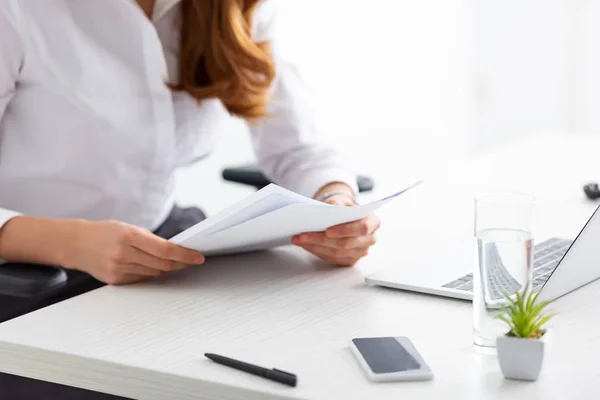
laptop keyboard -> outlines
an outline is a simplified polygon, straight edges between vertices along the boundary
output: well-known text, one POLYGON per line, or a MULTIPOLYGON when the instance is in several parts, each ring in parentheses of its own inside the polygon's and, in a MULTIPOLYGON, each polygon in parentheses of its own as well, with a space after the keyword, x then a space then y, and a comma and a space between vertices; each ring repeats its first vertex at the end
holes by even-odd
MULTIPOLYGON (((570 246, 573 241, 557 238, 551 238, 534 246, 532 274, 532 286, 534 291, 538 290, 543 286, 554 270, 570 246)), ((489 294, 492 299, 496 300, 504 298, 504 293, 512 293, 521 288, 521 285, 512 277, 504 266, 496 248, 490 246, 487 256, 494 261, 488 271, 489 294)), ((471 273, 441 286, 447 288, 470 292, 473 290, 473 274, 471 273)))

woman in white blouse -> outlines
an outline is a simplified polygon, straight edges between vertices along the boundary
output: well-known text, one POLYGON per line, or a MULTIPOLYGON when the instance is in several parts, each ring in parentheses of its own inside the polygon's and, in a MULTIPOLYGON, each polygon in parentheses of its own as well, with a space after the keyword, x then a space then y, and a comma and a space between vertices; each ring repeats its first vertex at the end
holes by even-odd
MULTIPOLYGON (((355 176, 342 162, 336 152, 318 139, 305 90, 292 65, 281 57, 275 32, 276 4, 254 0, 0 0, 0 258, 10 262, 63 266, 69 270, 71 286, 59 299, 82 293, 97 284, 127 284, 149 279, 169 271, 203 263, 203 255, 167 242, 168 238, 204 218, 199 209, 178 209, 173 200, 173 172, 179 167, 193 162, 209 153, 219 133, 217 122, 229 114, 246 120, 251 130, 260 167, 271 180, 294 191, 341 206, 351 206, 356 189, 355 176)), ((326 232, 302 234, 292 242, 333 264, 352 265, 368 252, 380 221, 373 215, 361 221, 332 228, 326 232)), ((0 374, 0 392, 12 399, 61 398, 94 399, 108 396, 40 383, 0 374)))
MULTIPOLYGON (((174 269, 203 263, 203 255, 165 241, 180 229, 201 220, 201 212, 176 208, 173 197, 173 174, 177 167, 191 163, 209 153, 218 135, 216 122, 230 114, 248 121, 261 168, 271 180, 296 192, 343 206, 354 205, 355 177, 332 148, 319 140, 304 88, 292 65, 280 57, 275 28, 277 5, 267 0, 132 0, 74 1, 0 0, 0 260, 58 265, 84 272, 107 284, 123 284, 148 279, 174 269)), ((326 233, 306 233, 292 242, 333 264, 351 265, 364 256, 374 241, 374 233, 380 224, 376 216, 331 229, 326 233)))

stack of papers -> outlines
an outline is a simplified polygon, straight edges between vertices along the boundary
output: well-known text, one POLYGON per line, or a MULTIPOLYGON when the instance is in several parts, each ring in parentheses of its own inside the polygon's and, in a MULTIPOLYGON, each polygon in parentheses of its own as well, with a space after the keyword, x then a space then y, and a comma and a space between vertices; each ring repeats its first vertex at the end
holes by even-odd
POLYGON ((402 193, 418 184, 418 182, 395 194, 368 204, 351 207, 343 207, 331 205, 302 196, 273 184, 269 185, 230 207, 175 236, 169 240, 184 247, 197 250, 206 255, 219 255, 261 250, 290 244, 292 236, 306 232, 321 232, 332 226, 359 220, 367 216, 402 193))

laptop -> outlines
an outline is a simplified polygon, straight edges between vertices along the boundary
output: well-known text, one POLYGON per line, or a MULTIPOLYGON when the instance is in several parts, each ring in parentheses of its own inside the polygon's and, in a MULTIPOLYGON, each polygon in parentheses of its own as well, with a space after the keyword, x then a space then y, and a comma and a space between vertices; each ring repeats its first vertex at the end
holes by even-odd
MULTIPOLYGON (((532 280, 531 285, 534 291, 540 291, 539 300, 553 300, 577 289, 595 280, 600 278, 600 218, 599 205, 574 240, 557 237, 547 237, 534 244, 532 259, 532 280)), ((368 284, 459 299, 473 300, 473 269, 476 264, 473 247, 473 238, 468 246, 461 245, 459 252, 456 247, 439 251, 435 249, 419 258, 398 264, 393 268, 389 268, 364 278, 368 284)), ((486 303, 503 302, 505 293, 512 293, 521 288, 521 284, 512 276, 504 265, 500 254, 495 247, 489 246, 484 250, 488 259, 494 260, 482 282, 485 287, 486 303)))

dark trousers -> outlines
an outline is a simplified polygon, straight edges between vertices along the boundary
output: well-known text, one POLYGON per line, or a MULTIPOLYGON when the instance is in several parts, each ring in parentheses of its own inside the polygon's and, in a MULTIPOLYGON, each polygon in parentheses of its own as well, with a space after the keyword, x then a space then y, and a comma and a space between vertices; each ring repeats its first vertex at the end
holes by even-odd
MULTIPOLYGON (((125 398, 47 382, 0 373, 0 399, 13 400, 122 400, 125 398)), ((58 291, 49 296, 35 299, 0 296, 0 323, 5 321, 78 295, 98 288, 104 285, 89 275, 78 271, 68 271, 68 283, 58 291)), ((154 233, 167 239, 192 226, 204 219, 205 215, 202 211, 196 208, 183 208, 175 207, 165 222, 154 233)))

